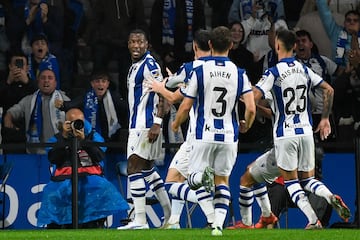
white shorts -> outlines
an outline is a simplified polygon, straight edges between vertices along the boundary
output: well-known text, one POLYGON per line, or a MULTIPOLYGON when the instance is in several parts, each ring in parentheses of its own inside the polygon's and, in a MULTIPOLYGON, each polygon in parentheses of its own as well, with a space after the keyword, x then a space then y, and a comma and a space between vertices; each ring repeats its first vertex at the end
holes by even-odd
POLYGON ((290 171, 294 170, 307 172, 314 169, 315 165, 315 160, 314 139, 312 134, 307 136, 295 137, 291 138, 277 139, 274 142, 275 150, 275 154, 277 161, 279 167, 285 170, 290 171))
POLYGON ((190 153, 189 162, 189 173, 196 172, 203 172, 206 167, 209 166, 213 168, 215 172, 215 175, 222 176, 230 176, 232 170, 236 160, 237 154, 238 142, 225 144, 215 143, 209 143, 197 140, 192 140, 192 149, 190 153))
POLYGON ((266 182, 268 183, 272 183, 280 174, 280 172, 278 168, 275 156, 275 150, 276 149, 272 148, 271 149, 267 151, 260 156, 250 165, 249 170, 250 173, 254 179, 258 183, 266 182))
POLYGON ((148 137, 148 133, 149 129, 145 129, 139 130, 130 129, 129 134, 127 146, 127 158, 128 158, 133 154, 135 154, 144 159, 149 160, 155 160, 160 158, 162 153, 162 133, 161 131, 157 139, 154 143, 150 143, 148 137))
POLYGON ((180 174, 186 178, 187 178, 188 174, 189 164, 189 160, 190 152, 192 148, 192 145, 187 141, 183 142, 173 158, 169 166, 169 168, 173 168, 177 170, 180 174))

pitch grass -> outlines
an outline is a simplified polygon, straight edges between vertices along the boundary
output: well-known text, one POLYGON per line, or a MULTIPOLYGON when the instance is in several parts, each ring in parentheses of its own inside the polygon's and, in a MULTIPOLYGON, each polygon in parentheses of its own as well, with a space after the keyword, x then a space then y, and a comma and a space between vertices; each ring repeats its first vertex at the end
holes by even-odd
POLYGON ((55 240, 59 239, 64 240, 72 239, 77 240, 116 240, 195 240, 210 239, 233 240, 360 240, 360 230, 356 229, 329 229, 319 230, 287 229, 276 229, 270 230, 264 229, 258 230, 224 230, 222 237, 215 237, 211 236, 211 230, 207 229, 192 229, 170 230, 155 229, 145 230, 124 230, 120 231, 115 229, 106 229, 100 230, 4 230, 0 231, 0 240, 55 240))

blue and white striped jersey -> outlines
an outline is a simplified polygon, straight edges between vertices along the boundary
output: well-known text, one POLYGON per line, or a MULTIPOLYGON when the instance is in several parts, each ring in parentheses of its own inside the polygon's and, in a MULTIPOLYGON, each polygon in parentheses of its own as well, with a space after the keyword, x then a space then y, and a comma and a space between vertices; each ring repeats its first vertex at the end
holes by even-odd
POLYGON ((173 88, 177 87, 178 85, 179 84, 184 83, 186 84, 193 70, 194 69, 199 66, 203 64, 209 57, 201 57, 196 60, 190 62, 184 63, 174 75, 169 77, 167 82, 166 83, 166 87, 173 88))
POLYGON ((156 115, 157 109, 157 105, 159 100, 157 94, 149 91, 149 90, 143 83, 144 80, 150 77, 154 78, 158 81, 162 81, 163 78, 159 64, 156 61, 150 54, 148 51, 138 62, 133 63, 129 70, 128 77, 128 87, 129 95, 128 93, 129 111, 129 129, 143 129, 150 128, 153 124, 153 119, 156 115))
POLYGON ((237 142, 238 138, 239 130, 237 108, 238 101, 241 95, 247 92, 251 91, 251 85, 244 70, 239 68, 226 57, 211 57, 208 61, 194 70, 185 93, 186 97, 190 97, 196 100, 194 105, 195 121, 195 138, 206 142, 229 143, 237 142))
POLYGON ((319 75, 315 74, 312 70, 291 57, 291 58, 282 59, 277 65, 267 70, 260 81, 256 85, 257 88, 261 90, 263 94, 271 90, 274 98, 275 110, 275 118, 273 134, 274 139, 309 135, 313 134, 312 126, 311 107, 309 95, 309 91, 314 87, 317 87, 323 80, 319 75))
MULTIPOLYGON (((194 69, 204 64, 206 60, 210 59, 212 57, 206 56, 208 57, 201 57, 191 62, 184 63, 177 72, 176 74, 170 77, 169 78, 166 84, 167 87, 174 87, 179 86, 177 85, 181 83, 183 84, 180 89, 180 92, 184 95, 185 95, 187 84, 188 86, 189 79, 194 69)), ((193 108, 192 108, 189 113, 189 118, 190 118, 187 136, 192 136, 193 130, 195 126, 195 117, 193 108)))

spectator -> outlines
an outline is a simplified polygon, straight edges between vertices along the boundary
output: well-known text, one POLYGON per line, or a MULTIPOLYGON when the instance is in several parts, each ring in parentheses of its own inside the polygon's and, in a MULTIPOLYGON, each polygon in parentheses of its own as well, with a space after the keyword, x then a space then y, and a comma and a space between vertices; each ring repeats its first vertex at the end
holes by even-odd
MULTIPOLYGON (((316 7, 315 0, 309 0, 312 4, 312 10, 301 16, 300 17, 295 26, 295 30, 305 30, 310 33, 312 38, 315 43, 322 43, 317 45, 319 52, 319 54, 331 59, 332 59, 332 45, 331 41, 329 37, 325 31, 324 26, 321 21, 318 9, 316 7)), ((331 14, 336 23, 336 24, 340 25, 344 23, 344 15, 335 12, 331 12, 331 14)), ((327 4, 330 4, 331 0, 327 0, 327 4)))
POLYGON ((257 4, 252 5, 252 15, 247 19, 241 21, 244 30, 244 34, 243 43, 249 51, 253 53, 256 62, 262 58, 270 49, 270 47, 268 44, 268 33, 271 27, 271 22, 267 14, 263 10, 265 5, 257 4), (258 14, 259 11, 263 11, 263 14, 258 14))
MULTIPOLYGON (((297 43, 295 49, 296 59, 311 69, 317 74, 322 77, 325 81, 331 84, 333 78, 340 74, 341 70, 341 67, 338 67, 337 64, 330 59, 326 57, 319 54, 317 50, 317 46, 312 39, 310 33, 305 30, 300 30, 296 32, 297 38, 297 43)), ((317 126, 321 119, 323 108, 323 96, 322 89, 316 89, 316 88, 309 92, 309 96, 311 101, 313 124, 313 126, 317 126)), ((336 127, 334 121, 332 113, 330 113, 330 121, 333 131, 328 139, 334 138, 335 131, 336 127)), ((316 134, 315 137, 316 142, 320 140, 319 134, 316 134)))
MULTIPOLYGON (((43 69, 40 73, 37 81, 39 90, 34 93, 24 97, 16 104, 11 107, 6 113, 4 119, 4 127, 12 128, 16 127, 15 123, 24 119, 25 123, 25 131, 27 142, 32 143, 44 143, 52 136, 59 132, 59 124, 61 125, 65 118, 65 114, 55 107, 55 99, 70 100, 64 93, 56 89, 56 75, 51 69, 43 69)), ((34 149, 28 149, 28 152, 33 153, 44 154, 43 149, 34 149)))
MULTIPOLYGON (((272 142, 272 120, 261 115, 257 114, 253 124, 252 128, 244 134, 240 133, 239 141, 249 143, 257 143, 257 146, 259 146, 258 150, 264 151, 271 146, 268 144, 272 142)), ((264 57, 257 62, 255 71, 253 70, 251 74, 248 74, 253 77, 250 79, 253 85, 255 85, 261 77, 263 72, 268 68, 274 66, 277 62, 277 56, 274 45, 275 39, 276 31, 280 29, 287 29, 286 23, 282 20, 280 20, 275 23, 276 24, 272 23, 270 30, 268 33, 268 43, 271 48, 264 57)), ((240 102, 239 106, 240 118, 243 118, 242 114, 244 111, 244 105, 240 102)))
POLYGON ((94 71, 108 71, 108 65, 110 60, 116 60, 117 62, 119 77, 117 85, 122 96, 126 99, 128 94, 127 85, 127 74, 131 64, 131 60, 127 46, 127 42, 130 31, 136 28, 140 28, 147 32, 148 27, 145 21, 143 0, 110 0, 106 1, 98 0, 93 4, 95 22, 90 23, 94 29, 95 35, 90 45, 93 47, 94 71))
POLYGON ((332 60, 336 62, 339 65, 345 67, 348 62, 347 58, 349 51, 351 48, 351 42, 352 38, 359 38, 360 22, 359 23, 360 14, 356 10, 352 10, 348 11, 345 15, 345 20, 343 25, 338 25, 333 17, 326 0, 316 0, 316 2, 320 17, 325 30, 332 44, 331 46, 332 52, 332 60))
POLYGON ((103 175, 103 167, 104 147, 92 146, 88 146, 87 143, 98 142, 103 142, 103 138, 98 134, 84 118, 84 116, 80 109, 73 109, 69 110, 66 114, 65 122, 63 123, 61 131, 47 141, 56 145, 48 149, 48 158, 51 165, 51 177, 50 182, 44 187, 41 205, 38 214, 38 219, 37 226, 42 227, 47 226, 48 229, 57 228, 71 228, 72 220, 72 199, 73 199, 71 178, 72 174, 72 160, 73 152, 76 151, 79 162, 78 173, 79 188, 78 197, 78 222, 80 228, 104 228, 104 222, 107 216, 121 211, 125 211, 129 209, 128 205, 114 185, 107 180, 103 175), (73 138, 77 138, 79 145, 79 149, 73 149, 73 138))
MULTIPOLYGON (((340 66, 346 68, 346 72, 336 79, 333 84, 335 90, 334 101, 334 110, 336 117, 336 122, 340 125, 351 125, 355 122, 360 122, 360 113, 358 109, 351 107, 358 102, 357 97, 359 94, 359 90, 357 90, 357 75, 356 70, 360 61, 359 54, 360 18, 360 13, 356 10, 350 10, 345 15, 345 20, 343 26, 337 25, 325 0, 317 0, 316 2, 323 25, 332 43, 332 59, 340 66), (351 92, 351 100, 352 104, 349 104, 348 92, 351 92)), ((353 125, 356 129, 359 124, 353 125)))
POLYGON ((128 46, 133 62, 128 75, 129 93, 128 98, 130 112, 129 119, 129 133, 127 149, 128 165, 127 169, 130 191, 134 203, 135 213, 135 220, 124 226, 119 227, 118 230, 135 229, 148 229, 149 227, 146 218, 145 205, 146 181, 153 190, 163 209, 164 215, 164 224, 168 221, 171 213, 170 199, 165 189, 163 181, 154 167, 154 160, 158 158, 161 149, 162 139, 161 125, 164 114, 164 100, 161 96, 149 92, 147 87, 143 85, 145 79, 154 78, 158 81, 162 81, 161 69, 155 60, 148 51, 148 42, 145 31, 140 30, 134 30, 129 34, 128 46))
MULTIPOLYGON (((30 80, 27 74, 28 70, 27 57, 21 52, 12 52, 10 57, 10 61, 8 66, 9 72, 6 81, 5 79, 1 80, 0 85, 0 105, 3 109, 3 114, 2 119, 4 119, 5 114, 7 110, 20 101, 24 96, 31 94, 37 90, 35 82, 30 80)), ((21 120, 14 122, 15 128, 2 127, 2 143, 23 143, 26 141, 25 134, 25 124, 22 118, 21 120)), ((17 149, 12 149, 8 151, 5 148, 4 152, 10 153, 21 153, 25 150, 19 148, 17 149)))
POLYGON ((241 21, 249 19, 253 14, 253 9, 255 5, 262 5, 262 8, 259 8, 257 14, 259 15, 268 14, 273 22, 275 22, 279 19, 285 19, 285 15, 283 3, 283 0, 255 0, 257 1, 249 0, 234 0, 230 8, 228 15, 228 19, 229 23, 235 21, 241 21))
POLYGON ((259 67, 254 60, 254 58, 253 53, 246 49, 246 47, 242 44, 244 37, 244 30, 243 26, 240 22, 236 21, 235 21, 229 24, 229 26, 233 41, 233 45, 229 52, 229 57, 237 66, 246 70, 247 74, 249 77, 250 81, 254 83, 258 81, 257 80, 261 75, 261 70, 257 69, 259 67))
POLYGON ((60 89, 60 76, 59 65, 56 56, 55 56, 49 52, 47 36, 42 33, 33 37, 31 43, 32 53, 28 55, 28 60, 29 68, 28 70, 30 79, 34 81, 38 78, 38 74, 44 69, 49 69, 53 71, 55 75, 57 83, 57 89, 60 89))
POLYGON ((83 110, 86 120, 91 123, 93 129, 94 129, 107 141, 116 141, 120 140, 120 129, 127 129, 128 125, 128 117, 126 113, 128 112, 127 101, 122 98, 116 91, 109 89, 110 83, 110 76, 106 73, 100 72, 92 75, 91 78, 91 88, 83 95, 81 95, 71 101, 66 101, 56 100, 55 105, 64 111, 68 110, 75 107, 83 110))
POLYGON ((155 0, 152 8, 150 26, 150 37, 152 46, 155 52, 159 54, 165 67, 169 68, 171 72, 176 72, 182 64, 193 60, 192 44, 194 33, 199 29, 205 29, 205 23, 204 6, 201 0, 196 0, 192 1, 186 0, 155 0))

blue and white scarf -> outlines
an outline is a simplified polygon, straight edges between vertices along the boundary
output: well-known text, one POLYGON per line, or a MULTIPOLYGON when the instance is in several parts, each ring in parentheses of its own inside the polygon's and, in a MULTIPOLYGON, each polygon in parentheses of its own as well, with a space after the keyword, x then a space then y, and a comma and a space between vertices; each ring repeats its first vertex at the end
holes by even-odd
MULTIPOLYGON (((42 94, 38 89, 32 96, 30 108, 32 112, 27 133, 27 141, 31 143, 39 143, 42 135, 43 118, 42 107, 42 94)), ((55 99, 63 100, 61 93, 57 90, 55 90, 50 99, 48 112, 50 113, 50 118, 54 133, 58 133, 58 126, 65 118, 65 113, 57 108, 55 106, 55 99)))
MULTIPOLYGON (((96 130, 97 132, 101 134, 101 123, 98 119, 98 99, 94 90, 92 89, 85 94, 85 98, 84 115, 85 119, 91 123, 92 128, 96 130)), ((103 103, 106 115, 108 128, 108 136, 109 138, 121 127, 118 121, 114 105, 111 94, 108 89, 103 98, 103 103)))
MULTIPOLYGON (((174 35, 175 30, 176 8, 176 0, 164 0, 163 15, 163 23, 162 40, 162 44, 168 44, 172 46, 174 46, 175 38, 175 33, 174 35)), ((194 7, 193 6, 193 0, 185 0, 186 11, 187 23, 187 34, 185 46, 185 50, 190 53, 192 49, 193 33, 192 31, 194 7)))
MULTIPOLYGON (((337 42, 336 52, 335 61, 338 65, 345 66, 346 66, 347 60, 348 62, 347 56, 345 56, 346 51, 350 49, 351 49, 351 42, 349 38, 348 34, 344 28, 341 32, 340 30, 339 36, 337 42)), ((358 32, 358 38, 359 48, 360 46, 360 32, 358 32)))

